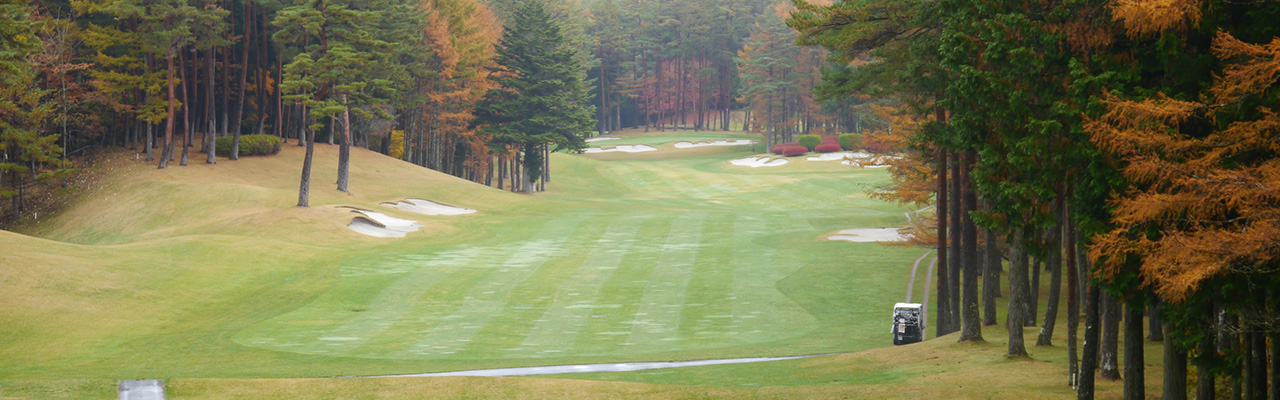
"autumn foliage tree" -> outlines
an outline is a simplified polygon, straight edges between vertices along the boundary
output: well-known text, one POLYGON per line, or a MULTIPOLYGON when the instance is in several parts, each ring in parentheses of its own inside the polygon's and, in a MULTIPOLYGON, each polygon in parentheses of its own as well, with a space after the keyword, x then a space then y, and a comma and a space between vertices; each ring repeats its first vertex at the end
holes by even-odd
POLYGON ((430 0, 423 3, 427 13, 424 37, 433 54, 424 67, 436 73, 423 80, 420 89, 424 96, 422 136, 413 141, 416 152, 411 160, 432 168, 460 176, 474 177, 478 170, 488 171, 490 164, 488 140, 469 127, 475 103, 495 84, 489 79, 495 53, 494 44, 501 35, 501 28, 489 7, 475 0, 430 0))
POLYGON ((1265 348, 1263 334, 1276 334, 1275 300, 1280 268, 1280 172, 1280 117, 1276 115, 1280 100, 1280 37, 1265 44, 1245 43, 1227 32, 1219 32, 1213 42, 1213 52, 1226 66, 1201 100, 1178 100, 1160 94, 1147 98, 1126 100, 1113 95, 1106 98, 1107 113, 1087 124, 1094 142, 1122 163, 1121 172, 1134 186, 1112 199, 1115 228, 1098 237, 1089 255, 1097 261, 1104 279, 1118 279, 1129 265, 1137 264, 1141 283, 1166 302, 1181 305, 1180 310, 1205 310, 1204 302, 1217 301, 1224 310, 1241 313, 1241 332, 1252 351, 1244 354, 1246 364, 1263 366, 1244 369, 1250 399, 1265 394, 1265 348))

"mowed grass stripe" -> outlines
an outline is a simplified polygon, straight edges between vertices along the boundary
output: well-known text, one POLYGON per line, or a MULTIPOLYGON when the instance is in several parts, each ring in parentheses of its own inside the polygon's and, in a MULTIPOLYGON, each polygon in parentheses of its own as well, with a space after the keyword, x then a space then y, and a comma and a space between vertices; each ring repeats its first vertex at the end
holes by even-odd
POLYGON ((698 347, 724 345, 732 322, 731 307, 731 284, 736 266, 733 261, 734 235, 731 234, 737 214, 720 212, 711 214, 703 226, 702 240, 709 245, 697 249, 696 262, 692 265, 685 302, 704 305, 697 307, 684 307, 681 311, 679 335, 698 347))
MULTIPOLYGON (((606 280, 593 300, 589 318, 574 337, 575 353, 583 355, 613 355, 639 352, 629 348, 637 344, 626 341, 631 322, 645 316, 637 314, 643 297, 659 258, 661 247, 655 245, 636 246, 624 255, 622 265, 606 280), (617 308, 595 307, 600 304, 618 304, 617 308)), ((635 238, 665 237, 671 229, 677 214, 658 212, 645 213, 645 217, 635 234, 635 238)))
MULTIPOLYGON (((417 354, 446 356, 455 354, 464 348, 474 346, 477 332, 487 324, 491 318, 505 307, 511 291, 518 284, 533 275, 541 264, 558 252, 563 251, 562 246, 583 219, 589 216, 584 213, 566 213, 559 217, 546 220, 537 234, 517 246, 509 248, 509 253, 494 255, 503 258, 498 264, 473 266, 490 271, 487 278, 466 289, 466 295, 433 311, 433 316, 439 318, 437 324, 420 333, 413 350, 417 354)), ((483 350, 494 350, 493 343, 481 343, 483 350)))
POLYGON ((757 213, 739 213, 734 223, 733 234, 733 241, 738 244, 733 253, 733 263, 736 267, 730 282, 730 312, 733 317, 728 339, 734 342, 743 343, 760 341, 770 335, 761 328, 770 326, 773 316, 765 311, 764 306, 770 303, 771 298, 781 297, 774 287, 775 280, 769 272, 773 271, 775 249, 770 246, 761 246, 755 241, 761 241, 768 231, 764 216, 757 213))
POLYGON ((534 326, 524 338, 519 347, 535 352, 548 353, 572 352, 576 345, 574 339, 589 319, 601 289, 620 267, 625 257, 629 255, 636 240, 634 236, 644 218, 635 212, 610 218, 608 230, 585 249, 588 253, 574 275, 559 285, 550 305, 535 322, 534 326))
POLYGON ((628 340, 640 346, 651 347, 655 346, 681 348, 679 341, 686 339, 679 335, 682 310, 687 307, 700 307, 706 304, 685 302, 689 280, 697 260, 697 249, 702 245, 702 230, 707 213, 687 212, 676 217, 660 251, 659 256, 634 318, 628 340), (660 345, 665 342, 671 345, 660 345))
MULTIPOLYGON (((239 334, 237 343, 258 347, 267 347, 274 350, 314 354, 341 353, 350 352, 355 345, 367 345, 369 341, 379 342, 369 338, 418 314, 421 293, 442 293, 464 281, 476 282, 485 278, 482 270, 469 270, 470 274, 442 274, 439 270, 394 266, 410 263, 399 256, 390 258, 381 257, 367 262, 349 261, 349 266, 340 267, 342 291, 330 291, 301 309, 279 316, 239 334)), ((391 329, 394 340, 404 338, 398 334, 402 329, 391 329)))
POLYGON ((397 282, 395 287, 410 291, 416 291, 411 301, 406 302, 409 310, 389 328, 360 346, 361 356, 389 358, 417 358, 422 353, 414 353, 415 336, 420 332, 442 322, 434 312, 443 304, 458 305, 467 292, 462 289, 473 287, 487 280, 491 272, 487 269, 469 267, 474 263, 487 262, 480 251, 455 251, 434 254, 408 256, 403 262, 421 265, 412 273, 397 282))
POLYGON ((606 233, 615 214, 603 214, 592 212, 580 221, 576 230, 562 242, 560 251, 543 260, 533 272, 509 291, 505 306, 477 334, 470 346, 485 346, 468 350, 468 352, 498 349, 504 352, 513 352, 521 356, 563 353, 562 349, 546 349, 538 350, 522 347, 522 343, 536 325, 538 320, 553 304, 561 287, 571 282, 571 278, 583 269, 590 243, 598 242, 606 233))
POLYGON ((439 255, 407 254, 392 258, 379 257, 363 263, 351 262, 339 268, 344 280, 353 281, 364 279, 385 285, 384 289, 369 301, 352 305, 349 311, 355 314, 349 321, 329 331, 318 342, 311 344, 311 348, 323 348, 337 354, 357 353, 363 356, 388 356, 405 349, 408 345, 404 340, 406 331, 423 328, 418 320, 424 300, 432 294, 463 281, 476 282, 484 278, 483 270, 461 268, 473 262, 479 252, 455 252, 439 255), (388 279, 395 279, 388 284, 384 283, 388 279))

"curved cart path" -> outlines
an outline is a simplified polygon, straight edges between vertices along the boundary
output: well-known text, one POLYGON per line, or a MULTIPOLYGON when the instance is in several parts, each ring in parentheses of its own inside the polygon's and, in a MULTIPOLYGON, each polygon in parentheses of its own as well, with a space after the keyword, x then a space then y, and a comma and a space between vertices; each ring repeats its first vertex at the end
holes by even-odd
MULTIPOLYGON (((929 301, 931 277, 933 276, 935 267, 937 263, 936 255, 930 262, 926 275, 923 298, 920 304, 922 304, 922 318, 927 319, 927 315, 929 301)), ((906 296, 906 302, 912 302, 914 284, 920 262, 937 250, 930 250, 916 260, 912 268, 906 296)), ((919 212, 935 207, 934 205, 930 205, 915 211, 916 220, 920 219, 919 212)), ((914 221, 909 213, 904 213, 909 223, 915 224, 914 221)))
POLYGON ((620 372, 672 368, 775 361, 808 358, 836 354, 837 353, 795 356, 743 358, 682 361, 590 364, 488 369, 430 373, 351 377, 357 378, 416 377, 435 377, 458 376, 489 377, 501 377, 581 373, 612 372, 620 372))

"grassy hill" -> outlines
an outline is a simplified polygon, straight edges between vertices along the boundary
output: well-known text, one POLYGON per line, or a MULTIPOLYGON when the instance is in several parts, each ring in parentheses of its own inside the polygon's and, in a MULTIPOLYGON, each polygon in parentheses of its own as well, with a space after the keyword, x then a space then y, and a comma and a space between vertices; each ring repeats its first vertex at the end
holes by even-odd
MULTIPOLYGON (((956 345, 948 338, 888 349, 887 308, 904 297, 911 263, 928 249, 824 240, 839 229, 902 225, 907 208, 866 198, 865 189, 888 182, 886 172, 797 159, 783 167, 752 169, 727 163, 752 154, 749 148, 675 149, 670 142, 717 136, 684 133, 633 138, 661 149, 633 159, 555 154, 550 191, 530 197, 488 188, 359 149, 353 152, 350 194, 335 191, 336 147, 318 145, 310 208, 294 208, 302 151, 290 145, 278 156, 158 169, 122 152, 109 155, 92 172, 99 177, 65 211, 15 232, 0 232, 0 360, 0 398, 100 398, 112 396, 117 379, 167 378, 172 398, 366 398, 477 397, 501 398, 698 397, 906 397, 959 391, 963 397, 1067 397, 1061 348, 1032 350, 1037 361, 1003 361, 998 339, 987 345, 956 345), (333 377, 557 364, 721 358, 853 352, 784 362, 546 378, 416 378, 342 379, 333 377), (348 207, 372 210, 421 223, 421 230, 396 239, 365 236, 345 227, 354 215, 348 207), (478 210, 469 216, 424 216, 379 204, 416 197, 478 210)), ((1117 384, 1102 384, 1103 393, 1117 393, 1117 384)))

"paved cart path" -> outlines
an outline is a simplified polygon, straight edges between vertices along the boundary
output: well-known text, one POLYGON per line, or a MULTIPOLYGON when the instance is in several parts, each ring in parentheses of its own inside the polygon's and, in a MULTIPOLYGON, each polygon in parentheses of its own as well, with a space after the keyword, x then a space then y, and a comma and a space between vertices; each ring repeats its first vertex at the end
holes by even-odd
POLYGON ((661 362, 610 363, 509 368, 486 369, 431 373, 392 375, 368 376, 363 378, 409 377, 438 377, 455 376, 500 377, 584 373, 609 372, 621 372, 673 368, 762 362, 798 359, 829 355, 838 353, 777 357, 766 357, 723 359, 661 362))

